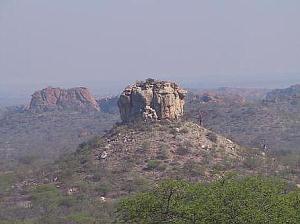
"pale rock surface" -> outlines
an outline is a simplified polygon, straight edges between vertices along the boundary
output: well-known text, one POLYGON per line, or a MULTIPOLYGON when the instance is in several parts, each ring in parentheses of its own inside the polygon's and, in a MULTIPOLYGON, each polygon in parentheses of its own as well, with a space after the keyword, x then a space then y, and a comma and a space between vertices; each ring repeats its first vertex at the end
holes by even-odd
POLYGON ((179 87, 176 83, 165 81, 159 81, 151 79, 148 79, 144 82, 138 82, 125 88, 118 101, 118 105, 120 112, 121 118, 123 122, 127 122, 136 120, 140 119, 147 120, 163 120, 161 119, 175 120, 179 119, 183 115, 184 99, 187 92, 179 87))

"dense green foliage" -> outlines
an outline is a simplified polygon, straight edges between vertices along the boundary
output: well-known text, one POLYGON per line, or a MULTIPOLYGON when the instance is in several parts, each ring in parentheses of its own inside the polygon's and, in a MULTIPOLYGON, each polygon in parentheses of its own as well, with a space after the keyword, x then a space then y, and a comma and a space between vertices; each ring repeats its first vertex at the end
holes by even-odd
POLYGON ((152 191, 145 193, 141 193, 123 200, 120 204, 118 211, 119 218, 119 222, 124 223, 154 224, 165 223, 188 224, 197 223, 203 223, 207 224, 212 223, 228 224, 237 223, 251 223, 255 224, 264 223, 300 223, 300 191, 296 190, 292 191, 288 185, 281 181, 269 178, 255 177, 248 177, 246 178, 225 178, 208 184, 198 183, 191 183, 180 181, 166 181, 161 183, 152 191))

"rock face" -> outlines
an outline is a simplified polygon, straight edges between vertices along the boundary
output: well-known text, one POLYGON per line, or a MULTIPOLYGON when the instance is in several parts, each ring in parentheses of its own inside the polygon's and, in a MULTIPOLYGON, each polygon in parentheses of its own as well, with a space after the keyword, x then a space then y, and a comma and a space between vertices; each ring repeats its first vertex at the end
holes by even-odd
POLYGON ((152 79, 148 79, 144 82, 138 82, 126 88, 121 95, 118 101, 118 105, 122 121, 124 122, 128 122, 140 119, 147 120, 161 120, 163 119, 176 120, 182 116, 183 114, 184 99, 186 94, 186 91, 182 89, 176 84, 172 82, 162 81, 157 81, 152 79))
POLYGON ((69 89, 53 88, 49 87, 42 90, 35 92, 32 96, 31 102, 30 104, 29 111, 34 112, 41 112, 57 110, 70 110, 87 112, 88 111, 99 111, 100 109, 95 99, 87 88, 81 87, 69 89))

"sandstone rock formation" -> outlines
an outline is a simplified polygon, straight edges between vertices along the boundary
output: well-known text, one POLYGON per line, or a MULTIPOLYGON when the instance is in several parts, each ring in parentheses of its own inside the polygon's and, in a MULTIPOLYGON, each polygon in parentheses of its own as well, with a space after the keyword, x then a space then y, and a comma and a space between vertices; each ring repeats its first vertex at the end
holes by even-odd
POLYGON ((157 81, 152 79, 148 79, 144 82, 138 82, 126 88, 121 95, 118 101, 118 105, 122 121, 125 122, 133 121, 138 119, 149 120, 160 120, 164 119, 175 120, 182 116, 183 114, 184 99, 186 94, 186 91, 182 89, 176 84, 172 82, 162 81, 157 81))
POLYGON ((82 112, 89 111, 99 111, 100 109, 95 99, 87 88, 81 87, 74 88, 70 89, 65 89, 48 87, 42 90, 35 92, 32 96, 31 103, 30 101, 29 111, 34 112, 41 112, 57 110, 65 110, 84 111, 82 112))

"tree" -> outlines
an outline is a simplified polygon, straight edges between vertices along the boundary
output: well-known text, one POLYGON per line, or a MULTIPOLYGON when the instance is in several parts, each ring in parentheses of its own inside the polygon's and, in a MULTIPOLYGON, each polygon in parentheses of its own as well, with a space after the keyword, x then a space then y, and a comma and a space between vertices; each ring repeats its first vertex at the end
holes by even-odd
POLYGON ((146 193, 140 193, 136 195, 125 199, 121 201, 118 210, 118 221, 122 223, 141 224, 176 223, 177 224, 208 224, 212 223, 217 224, 246 223, 244 224, 277 223, 300 223, 300 191, 289 191, 288 185, 284 182, 272 178, 254 177, 236 178, 226 178, 208 184, 200 183, 191 183, 171 180, 162 182, 151 191, 146 193))

